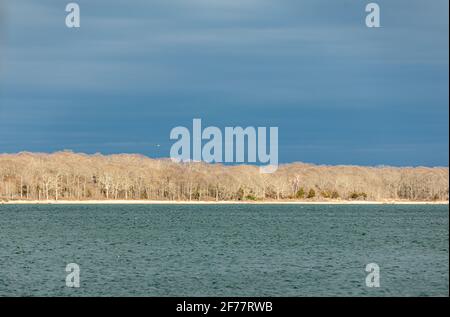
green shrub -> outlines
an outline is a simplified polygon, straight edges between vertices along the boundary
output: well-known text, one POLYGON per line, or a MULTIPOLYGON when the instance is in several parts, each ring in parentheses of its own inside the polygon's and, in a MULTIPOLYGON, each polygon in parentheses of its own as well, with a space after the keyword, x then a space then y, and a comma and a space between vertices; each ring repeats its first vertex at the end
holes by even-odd
POLYGON ((316 194, 314 189, 310 189, 307 196, 308 199, 313 198, 314 198, 316 194))
POLYGON ((239 188, 237 192, 236 193, 237 200, 241 201, 242 200, 244 199, 244 190, 243 188, 239 188))
POLYGON ((349 199, 358 200, 356 199, 365 200, 367 199, 367 194, 365 192, 357 193, 359 192, 355 192, 351 193, 349 197, 351 198, 349 199))
POLYGON ((303 199, 305 195, 305 192, 303 188, 301 188, 297 191, 296 196, 296 198, 299 199, 303 199))
POLYGON ((358 199, 359 195, 358 193, 354 192, 352 194, 351 192, 350 198, 353 199, 358 199))
POLYGON ((330 194, 328 191, 322 191, 321 194, 322 197, 326 198, 330 198, 331 195, 330 194))

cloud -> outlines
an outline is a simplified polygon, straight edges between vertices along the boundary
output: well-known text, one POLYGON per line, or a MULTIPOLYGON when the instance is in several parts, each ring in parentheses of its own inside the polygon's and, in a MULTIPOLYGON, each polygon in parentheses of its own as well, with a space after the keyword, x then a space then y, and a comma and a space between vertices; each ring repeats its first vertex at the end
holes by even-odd
MULTIPOLYGON (((77 30, 65 28, 65 3, 54 0, 24 0, 5 3, 2 8, 0 47, 0 123, 5 131, 20 127, 30 133, 44 130, 70 134, 75 117, 80 130, 84 119, 94 133, 96 116, 104 116, 109 125, 122 124, 127 114, 131 112, 130 129, 145 129, 142 118, 169 125, 171 116, 185 119, 194 114, 219 117, 232 122, 238 116, 245 122, 251 122, 256 117, 277 120, 281 127, 293 132, 307 111, 316 111, 311 121, 318 122, 324 117, 329 119, 328 129, 335 131, 341 128, 333 120, 352 118, 356 111, 379 111, 385 117, 394 116, 394 122, 405 123, 405 114, 412 113, 419 118, 440 117, 448 113, 448 1, 438 0, 431 2, 415 0, 378 1, 382 9, 382 29, 366 29, 364 22, 366 1, 284 0, 195 0, 77 1, 81 8, 81 28, 77 30), (41 117, 42 124, 33 124, 33 117, 41 117), (60 120, 62 127, 53 127, 53 120, 60 120), (114 109, 115 115, 105 115, 106 109, 114 109)), ((370 119, 359 115, 358 119, 370 126, 370 119)), ((164 136, 165 131, 155 130, 151 132, 164 136)), ((13 138, 12 134, 2 134, 6 138, 13 138)), ((117 136, 120 131, 110 131, 117 136)))

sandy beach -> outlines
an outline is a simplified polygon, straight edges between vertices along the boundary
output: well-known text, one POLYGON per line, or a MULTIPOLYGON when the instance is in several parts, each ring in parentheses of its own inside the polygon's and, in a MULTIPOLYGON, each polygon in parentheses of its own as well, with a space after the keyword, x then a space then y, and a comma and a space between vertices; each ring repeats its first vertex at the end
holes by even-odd
POLYGON ((315 205, 371 205, 375 204, 382 205, 382 204, 395 205, 448 205, 449 201, 411 201, 397 200, 375 201, 357 201, 341 200, 319 201, 170 201, 148 200, 56 200, 12 200, 10 201, 0 201, 0 204, 39 204, 44 205, 55 204, 84 205, 107 204, 126 204, 130 205, 135 204, 146 204, 150 205, 155 204, 171 204, 194 205, 209 205, 240 204, 252 204, 256 205, 261 204, 275 204, 280 205, 284 204, 315 205))

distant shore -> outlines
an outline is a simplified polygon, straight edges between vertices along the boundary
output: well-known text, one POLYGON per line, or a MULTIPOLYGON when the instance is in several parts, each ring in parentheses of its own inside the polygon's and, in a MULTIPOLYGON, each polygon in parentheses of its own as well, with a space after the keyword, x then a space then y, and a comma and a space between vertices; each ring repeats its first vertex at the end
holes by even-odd
POLYGON ((0 204, 4 204, 11 205, 15 204, 26 205, 31 205, 35 204, 44 205, 58 204, 59 205, 85 205, 106 204, 153 205, 169 204, 192 205, 205 205, 246 204, 244 205, 274 204, 283 205, 281 204, 292 205, 369 205, 373 204, 380 205, 384 204, 387 205, 448 205, 450 201, 414 201, 396 200, 374 201, 359 201, 341 200, 319 201, 171 201, 149 200, 56 200, 12 200, 8 201, 0 201, 0 204))

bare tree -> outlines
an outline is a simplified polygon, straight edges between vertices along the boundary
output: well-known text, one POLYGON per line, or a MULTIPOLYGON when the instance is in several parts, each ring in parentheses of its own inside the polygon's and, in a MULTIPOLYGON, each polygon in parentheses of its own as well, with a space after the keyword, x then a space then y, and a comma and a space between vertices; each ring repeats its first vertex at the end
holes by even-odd
POLYGON ((34 153, 4 154, 0 155, 0 199, 59 200, 122 199, 173 200, 267 200, 308 199, 306 193, 315 191, 314 200, 342 199, 395 200, 448 200, 448 184, 449 176, 448 167, 438 167, 432 168, 422 167, 412 168, 341 166, 319 166, 311 164, 297 163, 281 165, 274 174, 260 174, 257 166, 242 165, 238 166, 228 166, 195 162, 185 163, 175 163, 167 159, 156 160, 139 155, 112 155, 111 156, 78 154, 66 151, 50 154, 34 153))

